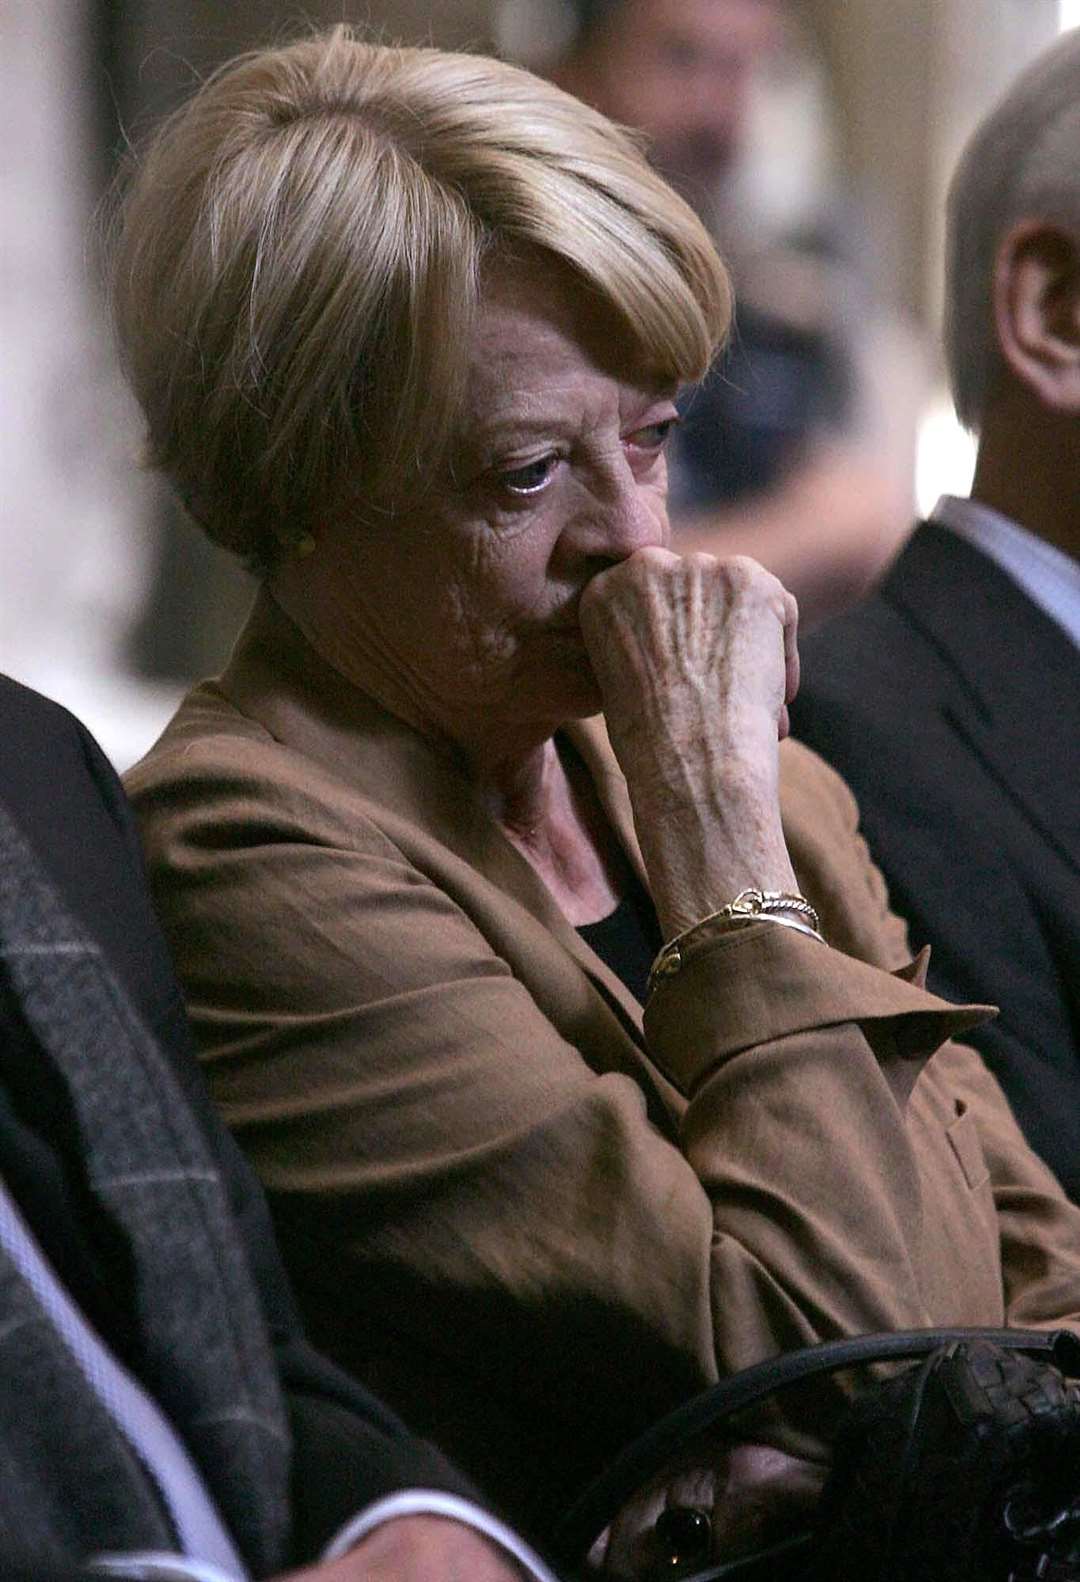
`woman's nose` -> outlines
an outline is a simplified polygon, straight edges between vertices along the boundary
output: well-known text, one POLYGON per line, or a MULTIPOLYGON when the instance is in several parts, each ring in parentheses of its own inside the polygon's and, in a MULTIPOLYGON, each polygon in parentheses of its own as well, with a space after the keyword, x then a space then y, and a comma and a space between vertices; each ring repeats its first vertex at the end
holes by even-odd
POLYGON ((663 499, 654 489, 646 491, 631 477, 594 491, 573 524, 571 536, 575 550, 591 559, 602 559, 614 564, 628 558, 643 547, 665 547, 669 537, 666 508, 663 499))

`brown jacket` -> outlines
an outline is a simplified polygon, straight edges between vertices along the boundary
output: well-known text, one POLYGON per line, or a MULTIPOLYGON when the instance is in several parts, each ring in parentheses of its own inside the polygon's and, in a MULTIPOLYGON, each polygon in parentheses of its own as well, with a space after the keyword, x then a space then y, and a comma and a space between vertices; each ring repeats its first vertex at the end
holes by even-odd
MULTIPOLYGON (((1080 1315, 1080 1216, 1025 1145, 993 1080, 970 1051, 944 1041, 980 1017, 927 994, 856 828, 856 806, 837 776, 795 743, 782 748, 784 825, 801 886, 819 910, 830 947, 769 924, 701 940, 645 1013, 577 934, 450 762, 327 669, 276 607, 264 597, 224 677, 196 688, 128 784, 142 824, 153 888, 181 973, 213 1093, 264 1178, 313 1338, 376 1385, 498 1494, 519 1519, 539 1527, 618 1444, 675 1401, 725 1371, 824 1336, 936 1324, 1046 1323, 1080 1315)), ((591 769, 612 823, 640 871, 626 788, 598 721, 568 732, 591 769)), ((830 1405, 817 1402, 814 1426, 827 1432, 830 1405)))

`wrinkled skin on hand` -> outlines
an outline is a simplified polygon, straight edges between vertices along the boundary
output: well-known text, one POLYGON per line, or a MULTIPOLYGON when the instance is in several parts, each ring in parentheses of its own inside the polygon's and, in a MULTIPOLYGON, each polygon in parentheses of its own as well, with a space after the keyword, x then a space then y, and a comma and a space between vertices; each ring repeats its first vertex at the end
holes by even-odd
POLYGON ((601 1537, 590 1554, 590 1564, 607 1576, 630 1580, 666 1571, 678 1575, 665 1561, 654 1532, 656 1520, 667 1507, 680 1506, 704 1512, 711 1518, 713 1539, 712 1561, 732 1558, 766 1546, 800 1529, 816 1504, 825 1480, 826 1468, 763 1445, 746 1444, 693 1453, 637 1492, 601 1537))
POLYGON ((583 635, 605 700, 609 728, 629 746, 635 734, 648 728, 679 742, 705 731, 770 724, 773 737, 787 735, 787 705, 798 691, 797 604, 776 577, 746 556, 719 559, 703 552, 683 556, 653 546, 594 576, 582 594, 579 611, 583 635), (634 700, 646 706, 644 718, 634 700))
POLYGON ((745 556, 722 560, 703 553, 681 557, 661 548, 646 548, 594 576, 582 594, 579 613, 582 633, 602 698, 611 741, 626 777, 654 898, 667 938, 750 886, 786 891, 796 887, 780 824, 777 743, 787 732, 787 706, 798 690, 797 603, 776 578, 745 556))
POLYGON ((440 1516, 417 1515, 397 1517, 383 1524, 347 1554, 337 1559, 290 1573, 279 1582, 524 1582, 524 1574, 511 1558, 476 1531, 459 1522, 440 1516))

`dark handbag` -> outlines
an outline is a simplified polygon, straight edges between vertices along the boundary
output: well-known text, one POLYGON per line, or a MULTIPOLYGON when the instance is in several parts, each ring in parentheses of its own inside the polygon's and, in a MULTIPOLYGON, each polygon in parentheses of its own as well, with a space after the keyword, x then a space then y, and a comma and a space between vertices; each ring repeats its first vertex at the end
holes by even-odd
POLYGON ((695 1436, 808 1379, 867 1363, 920 1359, 922 1364, 869 1387, 849 1407, 834 1441, 832 1470, 811 1527, 760 1553, 694 1570, 667 1565, 660 1574, 693 1582, 974 1582, 1080 1582, 1080 1392, 1067 1380, 1080 1376, 1080 1338, 1068 1331, 954 1329, 874 1335, 807 1348, 741 1371, 676 1409, 629 1446, 568 1511, 555 1535, 555 1552, 567 1565, 576 1565, 633 1492, 664 1469, 695 1436))

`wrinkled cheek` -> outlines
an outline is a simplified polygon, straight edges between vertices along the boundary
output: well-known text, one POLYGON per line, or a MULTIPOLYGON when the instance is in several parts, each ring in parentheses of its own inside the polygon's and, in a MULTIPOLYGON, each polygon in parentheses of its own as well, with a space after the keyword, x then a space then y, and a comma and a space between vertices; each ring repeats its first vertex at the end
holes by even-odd
POLYGON ((467 679, 480 695, 497 690, 499 674, 512 664, 517 646, 513 633, 509 628, 494 623, 482 612, 481 602, 470 589, 457 585, 448 589, 445 603, 446 634, 451 648, 458 657, 460 679, 467 679))

